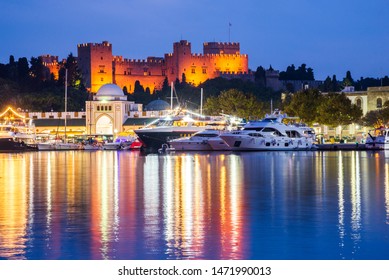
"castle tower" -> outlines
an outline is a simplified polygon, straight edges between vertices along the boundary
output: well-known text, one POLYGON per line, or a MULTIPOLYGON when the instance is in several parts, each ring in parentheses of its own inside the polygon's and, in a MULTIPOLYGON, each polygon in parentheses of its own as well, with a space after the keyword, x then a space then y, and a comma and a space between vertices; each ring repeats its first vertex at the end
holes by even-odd
POLYGON ((185 74, 186 70, 190 65, 191 55, 191 43, 186 40, 182 40, 179 42, 175 42, 173 45, 173 53, 171 54, 165 55, 165 60, 167 64, 168 78, 169 81, 174 81, 177 79, 182 80, 182 74, 185 74))
POLYGON ((112 46, 109 42, 105 41, 101 43, 87 43, 78 45, 78 64, 84 80, 85 86, 90 92, 96 93, 101 86, 108 83, 112 83, 113 79, 112 62, 113 64, 112 46))
POLYGON ((234 54, 239 55, 240 53, 240 43, 229 43, 211 42, 207 42, 203 44, 203 51, 204 55, 209 54, 234 54))

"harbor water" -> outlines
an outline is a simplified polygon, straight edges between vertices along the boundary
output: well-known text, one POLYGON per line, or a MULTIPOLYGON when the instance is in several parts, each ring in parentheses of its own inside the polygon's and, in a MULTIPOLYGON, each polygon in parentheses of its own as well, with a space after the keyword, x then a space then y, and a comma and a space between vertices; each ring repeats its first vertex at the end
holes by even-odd
POLYGON ((46 151, 18 153, 0 153, 0 259, 82 259, 156 260, 163 259, 249 259, 294 260, 389 259, 389 153, 369 151, 249 152, 191 152, 162 155, 141 153, 137 151, 46 151))

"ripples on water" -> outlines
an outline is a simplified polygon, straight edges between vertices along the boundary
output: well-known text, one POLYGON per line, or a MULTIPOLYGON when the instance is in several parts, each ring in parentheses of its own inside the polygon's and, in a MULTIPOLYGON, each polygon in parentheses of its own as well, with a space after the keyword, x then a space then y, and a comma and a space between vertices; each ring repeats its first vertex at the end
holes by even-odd
POLYGON ((16 154, 0 154, 0 258, 5 259, 389 259, 389 157, 383 152, 261 152, 239 153, 178 153, 170 155, 143 155, 136 152, 120 151, 37 152, 16 154))

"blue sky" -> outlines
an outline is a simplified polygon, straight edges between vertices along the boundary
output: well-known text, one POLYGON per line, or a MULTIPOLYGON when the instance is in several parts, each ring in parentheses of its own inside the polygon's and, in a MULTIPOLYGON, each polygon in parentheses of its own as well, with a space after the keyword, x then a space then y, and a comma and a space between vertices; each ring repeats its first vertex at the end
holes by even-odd
POLYGON ((214 41, 227 42, 229 38, 229 23, 231 23, 230 40, 241 44, 241 53, 249 54, 249 67, 254 70, 261 65, 267 68, 271 65, 274 69, 285 70, 290 63, 298 66, 304 63, 313 68, 316 79, 324 79, 328 75, 336 74, 338 79, 343 78, 347 70, 351 70, 352 78, 389 76, 389 2, 385 0, 267 0, 215 1, 198 0, 194 1, 172 0, 78 0, 57 1, 51 0, 0 0, 0 28, 1 32, 0 63, 7 63, 11 54, 17 58, 53 54, 65 59, 70 52, 77 56, 77 44, 81 43, 109 41, 113 44, 113 53, 128 58, 144 59, 148 56, 160 56, 172 52, 172 43, 184 39, 192 43, 192 52, 202 53, 202 42, 214 41))

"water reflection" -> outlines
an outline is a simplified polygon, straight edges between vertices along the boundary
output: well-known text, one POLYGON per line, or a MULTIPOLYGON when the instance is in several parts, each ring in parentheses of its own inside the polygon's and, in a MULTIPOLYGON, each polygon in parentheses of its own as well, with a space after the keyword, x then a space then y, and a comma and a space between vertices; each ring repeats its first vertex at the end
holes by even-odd
POLYGON ((389 233, 389 161, 384 153, 350 152, 307 153, 303 152, 257 153, 178 153, 174 155, 142 155, 136 152, 121 152, 111 151, 75 152, 47 152, 16 154, 0 154, 0 258, 11 259, 264 259, 319 259, 388 258, 389 245, 385 238, 389 233))

